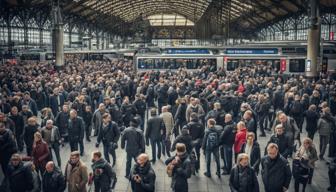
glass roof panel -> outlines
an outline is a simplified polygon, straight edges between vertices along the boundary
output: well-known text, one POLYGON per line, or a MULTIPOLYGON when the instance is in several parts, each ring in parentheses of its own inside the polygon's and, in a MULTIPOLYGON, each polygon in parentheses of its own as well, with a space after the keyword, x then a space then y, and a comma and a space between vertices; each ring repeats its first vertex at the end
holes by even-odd
POLYGON ((181 15, 175 14, 156 14, 154 15, 148 16, 147 18, 152 26, 193 26, 194 24, 195 23, 191 21, 185 17, 181 15))

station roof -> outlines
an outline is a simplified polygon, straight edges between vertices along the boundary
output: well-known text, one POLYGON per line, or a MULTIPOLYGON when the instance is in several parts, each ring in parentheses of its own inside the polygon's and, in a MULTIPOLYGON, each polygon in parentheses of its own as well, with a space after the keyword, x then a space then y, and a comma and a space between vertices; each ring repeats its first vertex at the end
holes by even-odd
MULTIPOLYGON (((175 15, 175 18, 184 17, 186 26, 190 26, 200 20, 208 12, 214 10, 208 8, 214 7, 219 11, 215 14, 220 14, 220 18, 219 22, 227 24, 228 23, 238 25, 241 29, 252 30, 260 27, 292 16, 296 14, 301 14, 307 12, 308 0, 59 0, 65 14, 70 13, 84 18, 89 21, 94 21, 102 23, 107 27, 114 27, 123 24, 129 24, 141 20, 149 20, 152 15, 175 15)), ((4 0, 6 6, 41 6, 50 5, 51 0, 4 0)), ((336 0, 320 0, 321 12, 336 12, 336 0)), ((160 24, 164 26, 164 20, 160 24)))

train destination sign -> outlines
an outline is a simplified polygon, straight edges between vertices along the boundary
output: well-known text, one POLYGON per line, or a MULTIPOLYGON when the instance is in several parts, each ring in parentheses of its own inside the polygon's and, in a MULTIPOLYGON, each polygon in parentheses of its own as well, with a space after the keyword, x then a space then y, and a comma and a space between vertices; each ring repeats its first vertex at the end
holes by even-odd
POLYGON ((210 54, 209 50, 205 49, 167 49, 167 52, 165 53, 170 54, 210 54))
POLYGON ((248 55, 253 54, 278 54, 278 49, 276 48, 259 49, 257 49, 259 48, 229 48, 224 51, 225 54, 239 54, 243 55, 248 54, 248 55))

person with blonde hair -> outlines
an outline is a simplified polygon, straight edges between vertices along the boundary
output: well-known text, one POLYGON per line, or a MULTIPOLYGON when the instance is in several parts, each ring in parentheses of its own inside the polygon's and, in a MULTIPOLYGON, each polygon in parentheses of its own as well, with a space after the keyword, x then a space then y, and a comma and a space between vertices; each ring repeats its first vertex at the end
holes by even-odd
POLYGON ((259 192, 259 185, 257 177, 255 171, 250 165, 249 160, 250 162, 249 155, 245 153, 240 153, 237 158, 237 162, 236 166, 233 167, 230 174, 229 185, 232 192, 259 192))
POLYGON ((166 167, 171 167, 172 179, 171 187, 173 192, 188 192, 188 181, 187 181, 191 176, 191 162, 189 158, 189 156, 186 150, 186 146, 185 145, 181 143, 177 143, 176 146, 176 155, 169 158, 164 163, 168 166, 166 167))
POLYGON ((245 153, 247 154, 249 158, 249 162, 251 166, 255 171, 256 174, 258 174, 260 165, 261 155, 259 143, 255 140, 255 135, 253 132, 249 132, 247 133, 246 142, 242 145, 240 153, 245 153))
POLYGON ((305 175, 300 174, 302 173, 295 174, 294 175, 295 171, 293 167, 293 174, 295 181, 295 191, 298 192, 299 190, 300 183, 302 183, 303 187, 302 191, 305 191, 306 183, 311 184, 311 182, 315 165, 315 163, 318 159, 317 152, 312 140, 310 138, 306 138, 303 140, 303 144, 299 149, 296 154, 294 159, 298 161, 307 171, 305 175))
POLYGON ((45 170, 45 166, 49 160, 50 156, 50 152, 48 146, 48 144, 44 141, 40 132, 36 132, 34 135, 33 151, 32 152, 33 162, 36 167, 37 172, 41 172, 40 173, 42 176, 45 170))

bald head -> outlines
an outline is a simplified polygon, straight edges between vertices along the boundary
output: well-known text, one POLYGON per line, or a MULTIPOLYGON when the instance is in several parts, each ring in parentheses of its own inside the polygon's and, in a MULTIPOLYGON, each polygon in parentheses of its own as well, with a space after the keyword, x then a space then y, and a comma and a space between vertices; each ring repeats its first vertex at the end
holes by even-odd
POLYGON ((54 163, 55 162, 49 161, 46 165, 46 171, 49 173, 53 171, 55 166, 54 163))
POLYGON ((140 154, 137 158, 137 163, 142 167, 144 167, 148 161, 149 159, 148 155, 144 153, 140 154))
POLYGON ((225 123, 227 123, 231 121, 232 121, 232 115, 230 114, 226 114, 225 117, 225 123))

